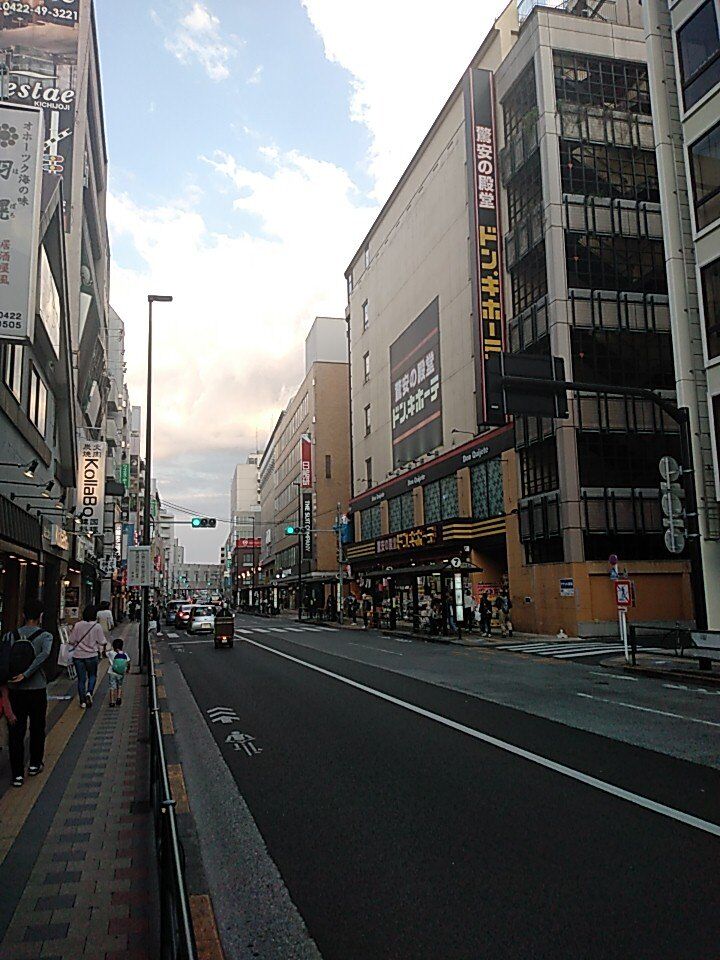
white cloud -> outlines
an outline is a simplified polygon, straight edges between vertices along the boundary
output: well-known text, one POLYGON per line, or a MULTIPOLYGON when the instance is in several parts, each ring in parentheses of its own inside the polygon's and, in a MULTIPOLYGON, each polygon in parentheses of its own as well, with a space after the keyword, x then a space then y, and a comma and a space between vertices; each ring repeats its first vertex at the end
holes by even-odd
POLYGON ((230 62, 237 52, 234 38, 229 38, 232 42, 222 36, 219 19, 201 2, 194 2, 189 11, 181 18, 173 35, 165 40, 165 46, 182 64, 188 64, 198 61, 212 81, 226 80, 230 75, 230 62))
POLYGON ((262 65, 257 65, 254 69, 252 73, 245 82, 249 85, 256 85, 260 84, 262 77, 263 69, 264 69, 262 65))
POLYGON ((209 160, 224 186, 230 189, 235 209, 257 222, 256 236, 239 231, 232 235, 213 232, 193 204, 193 194, 164 206, 141 208, 126 195, 110 192, 108 212, 112 238, 118 249, 130 242, 144 265, 139 269, 113 265, 111 300, 127 325, 129 386, 135 403, 144 396, 147 293, 173 294, 173 304, 156 306, 154 369, 154 442, 160 460, 184 450, 254 449, 256 428, 263 441, 281 406, 294 392, 302 377, 302 343, 315 314, 343 316, 345 300, 343 273, 349 255, 370 224, 375 212, 360 206, 353 183, 342 168, 299 154, 266 150, 261 161, 266 173, 247 168, 225 153, 209 160))
POLYGON ((445 0, 440 4, 414 0, 367 0, 351 14, 347 4, 332 0, 301 0, 310 20, 323 42, 326 58, 345 67, 353 75, 353 93, 350 106, 352 118, 367 125, 373 139, 367 164, 375 183, 375 197, 382 201, 388 195, 485 36, 494 19, 506 5, 507 0, 445 0))

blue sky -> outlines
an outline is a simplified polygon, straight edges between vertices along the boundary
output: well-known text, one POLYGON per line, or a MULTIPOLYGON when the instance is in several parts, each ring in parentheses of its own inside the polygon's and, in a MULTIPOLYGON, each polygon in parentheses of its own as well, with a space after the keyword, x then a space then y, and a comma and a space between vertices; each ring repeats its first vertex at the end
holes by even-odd
MULTIPOLYGON (((143 395, 146 293, 172 293, 176 300, 157 314, 156 335, 154 447, 160 495, 209 515, 227 516, 232 466, 264 439, 302 377, 302 343, 315 315, 344 315, 345 299, 343 272, 379 209, 503 4, 496 0, 447 0, 441 5, 405 0, 366 0, 362 7, 349 0, 153 0, 95 0, 110 170, 108 212, 113 260, 110 298, 127 325, 130 398, 139 403, 143 395)), ((184 534, 190 561, 215 561, 226 527, 214 534, 184 534)))

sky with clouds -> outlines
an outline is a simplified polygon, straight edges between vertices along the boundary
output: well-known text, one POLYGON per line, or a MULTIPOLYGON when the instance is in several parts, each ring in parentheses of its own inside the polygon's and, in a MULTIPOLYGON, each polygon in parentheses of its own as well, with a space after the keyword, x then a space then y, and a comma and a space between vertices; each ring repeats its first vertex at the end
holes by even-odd
MULTIPOLYGON (((382 205, 506 0, 366 0, 363 4, 342 0, 95 0, 110 169, 108 212, 112 253, 111 301, 126 323, 128 372, 132 403, 144 402, 147 293, 173 294, 174 303, 155 307, 154 395, 154 470, 162 497, 207 515, 228 518, 230 482, 234 465, 264 442, 279 413, 303 377, 303 340, 315 315, 345 315, 344 270, 382 205)), ((178 528, 188 562, 215 562, 228 528, 222 523, 214 533, 178 528)))

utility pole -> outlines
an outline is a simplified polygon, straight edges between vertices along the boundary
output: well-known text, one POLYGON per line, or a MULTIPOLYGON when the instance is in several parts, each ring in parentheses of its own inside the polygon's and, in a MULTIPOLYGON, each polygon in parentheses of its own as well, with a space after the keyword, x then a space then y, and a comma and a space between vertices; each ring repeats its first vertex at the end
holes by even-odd
POLYGON ((338 572, 338 617, 339 625, 343 626, 343 560, 342 537, 341 504, 338 501, 337 508, 337 516, 336 520, 337 538, 338 562, 339 567, 338 572))

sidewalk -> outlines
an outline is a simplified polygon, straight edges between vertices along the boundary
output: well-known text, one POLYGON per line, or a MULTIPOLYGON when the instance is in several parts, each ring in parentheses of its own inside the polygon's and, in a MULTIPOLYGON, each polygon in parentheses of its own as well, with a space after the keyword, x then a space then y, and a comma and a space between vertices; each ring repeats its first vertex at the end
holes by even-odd
MULTIPOLYGON (((112 634, 122 636, 133 662, 133 673, 125 678, 123 707, 110 710, 107 698, 107 662, 102 666, 93 709, 81 712, 76 697, 63 703, 66 709, 48 732, 45 772, 19 789, 7 788, 0 798, 0 957, 4 960, 47 958, 51 960, 150 960, 160 953, 154 936, 157 901, 151 815, 149 808, 146 680, 135 673, 137 662, 137 625, 127 623, 112 634)), ((0 792, 8 781, 2 776, 0 792)))

